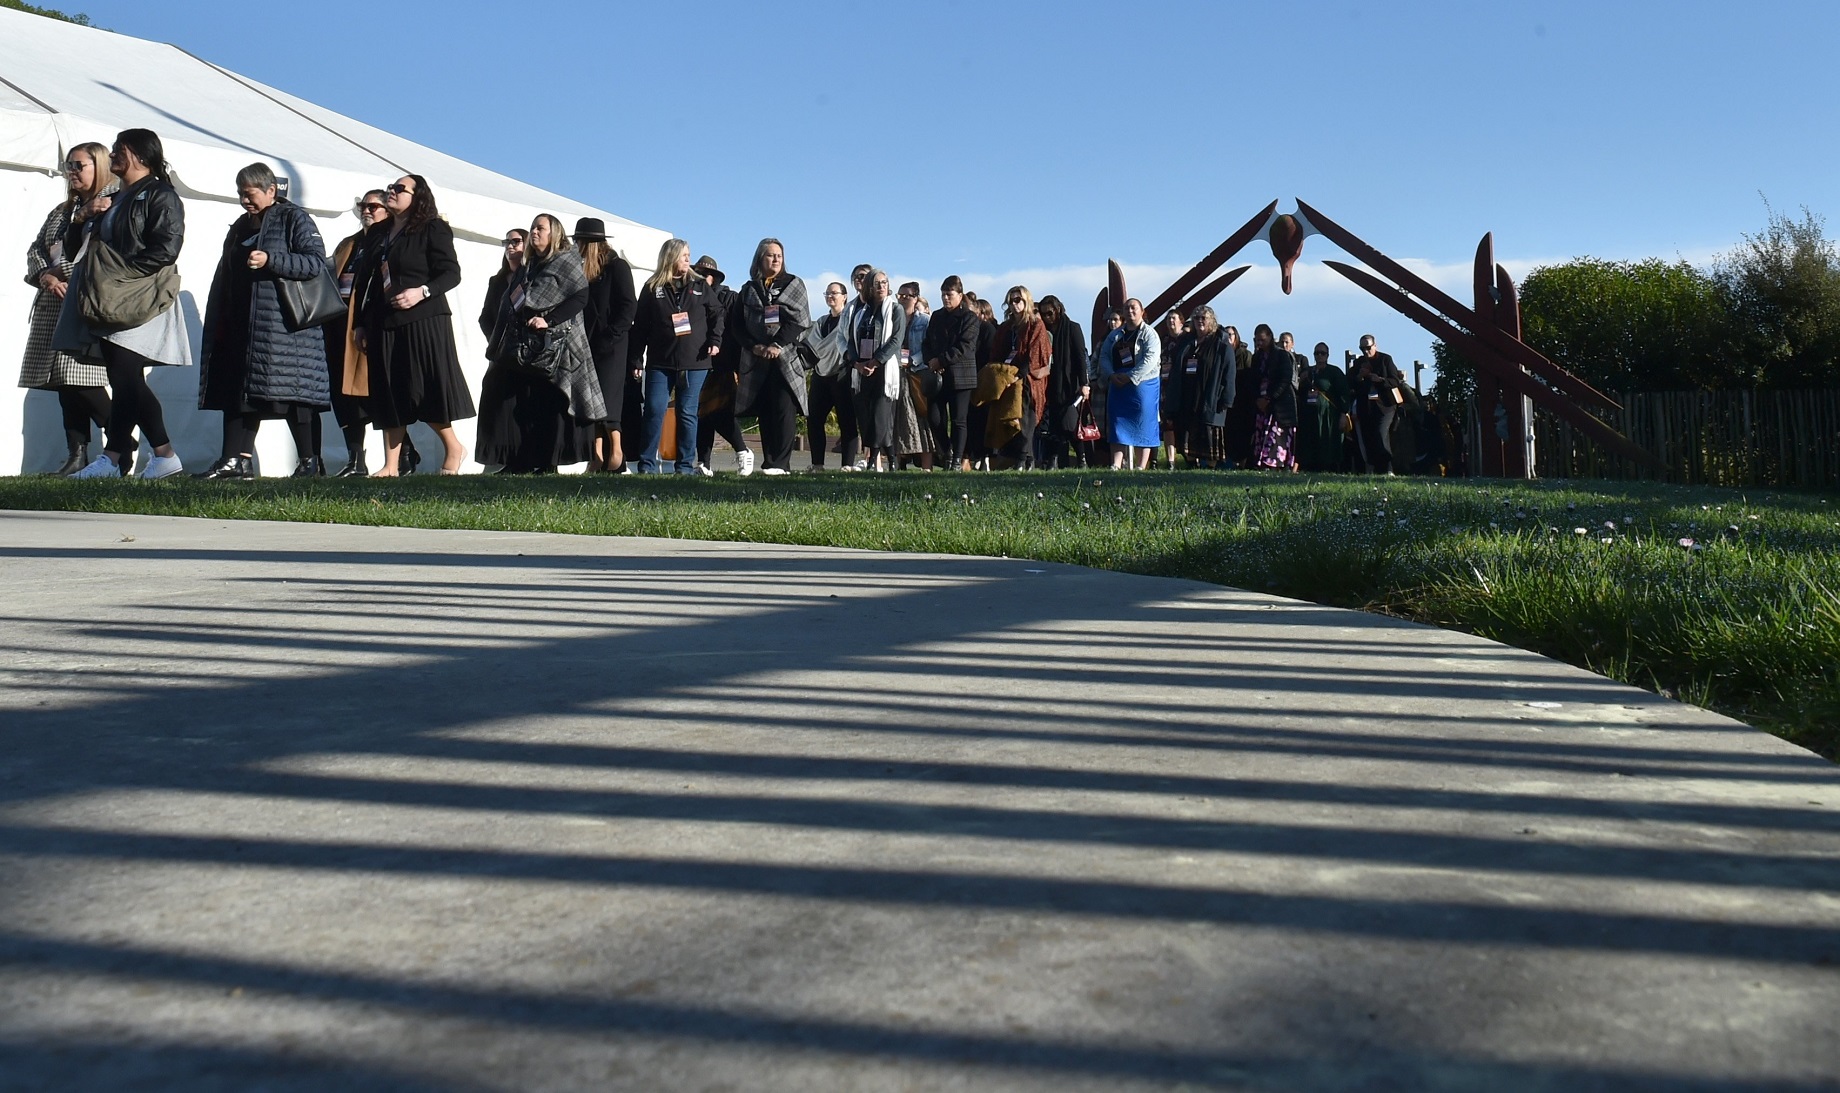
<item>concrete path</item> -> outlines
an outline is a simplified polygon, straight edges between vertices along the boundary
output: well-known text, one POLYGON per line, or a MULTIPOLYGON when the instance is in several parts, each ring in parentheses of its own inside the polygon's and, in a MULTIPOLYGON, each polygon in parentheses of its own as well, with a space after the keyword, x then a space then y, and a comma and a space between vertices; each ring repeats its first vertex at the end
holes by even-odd
POLYGON ((1241 591, 1018 561, 686 542, 41 514, 0 514, 0 1086, 9 1089, 883 1090, 1832 1088, 1840 1069, 1840 772, 1816 757, 1731 722, 1482 640, 1241 591))

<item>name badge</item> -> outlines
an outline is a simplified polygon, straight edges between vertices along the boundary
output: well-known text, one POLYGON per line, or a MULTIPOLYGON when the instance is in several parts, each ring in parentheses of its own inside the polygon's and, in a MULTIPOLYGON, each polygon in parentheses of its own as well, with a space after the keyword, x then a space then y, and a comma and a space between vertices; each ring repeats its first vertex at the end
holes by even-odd
POLYGON ((1132 366, 1134 359, 1133 354, 1123 354, 1120 358, 1120 366, 1127 368, 1132 366))
POLYGON ((1016 353, 1013 351, 1007 355, 1005 359, 1005 363, 1014 365, 1016 353))
POLYGON ((764 321, 767 326, 776 326, 780 324, 780 306, 776 304, 769 305, 764 308, 764 321))
POLYGON ((868 361, 875 357, 877 345, 873 338, 859 338, 857 355, 860 360, 868 361))
POLYGON ((904 366, 910 366, 912 361, 911 353, 911 349, 904 347, 901 351, 900 356, 901 364, 904 366))
POLYGON ((526 289, 522 284, 514 288, 510 294, 509 305, 512 310, 515 310, 521 303, 524 298, 526 289))
POLYGON ((349 269, 340 276, 338 282, 338 291, 342 298, 349 300, 354 287, 355 274, 349 269))
POLYGON ((1319 401, 1317 394, 1311 393, 1306 398, 1306 404, 1313 405, 1317 404, 1319 401))
POLYGON ((1198 359, 1194 357, 1190 357, 1186 359, 1185 369, 1188 374, 1194 374, 1198 373, 1198 359))
POLYGON ((684 310, 672 313, 673 328, 676 336, 685 336, 692 333, 690 314, 684 310))

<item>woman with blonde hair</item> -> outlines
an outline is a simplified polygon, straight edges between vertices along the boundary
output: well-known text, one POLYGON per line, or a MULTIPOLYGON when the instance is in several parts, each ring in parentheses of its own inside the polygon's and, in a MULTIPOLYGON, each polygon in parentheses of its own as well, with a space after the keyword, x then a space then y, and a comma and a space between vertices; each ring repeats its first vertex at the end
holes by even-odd
POLYGON ((639 472, 660 473, 658 454, 671 398, 676 398, 677 443, 674 473, 696 474, 697 418, 701 390, 714 358, 721 352, 725 319, 718 296, 711 285, 692 271, 688 243, 681 239, 669 239, 661 246, 657 267, 640 294, 628 351, 628 366, 643 370, 644 416, 639 472))
POLYGON ((91 424, 106 429, 109 415, 106 368, 98 361, 88 361, 51 347, 53 335, 81 243, 82 226, 88 215, 87 204, 96 197, 116 193, 120 184, 109 165, 107 147, 91 141, 72 148, 64 159, 63 170, 68 195, 52 209, 28 248, 26 282, 38 289, 32 307, 19 387, 57 392, 68 452, 66 462, 52 474, 68 477, 88 464, 91 424))
POLYGON ((527 238, 523 263, 505 291, 489 353, 492 363, 482 386, 475 457, 482 463, 498 464, 507 475, 553 473, 558 466, 587 462, 591 454, 595 427, 605 419, 606 412, 583 318, 591 293, 580 253, 571 245, 560 221, 548 213, 534 217, 527 238))
POLYGON ((994 335, 991 356, 992 363, 1001 362, 1014 368, 1022 390, 1022 413, 1019 433, 991 455, 1002 457, 1010 465, 1032 470, 1034 463, 1034 438, 1047 397, 1047 388, 1052 360, 1052 353, 1049 335, 1037 312, 1032 294, 1024 285, 1010 287, 1005 296, 1006 318, 994 335))

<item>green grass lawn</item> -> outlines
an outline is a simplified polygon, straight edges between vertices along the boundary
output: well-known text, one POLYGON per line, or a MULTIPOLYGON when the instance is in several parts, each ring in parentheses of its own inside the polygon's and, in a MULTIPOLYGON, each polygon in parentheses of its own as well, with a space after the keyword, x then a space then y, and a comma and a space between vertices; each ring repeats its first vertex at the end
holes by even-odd
POLYGON ((639 535, 1026 557, 1153 575, 1184 577, 1394 615, 1494 638, 1748 721, 1826 755, 1840 759, 1840 506, 1821 496, 1658 485, 1279 476, 1248 472, 1064 472, 1053 473, 841 475, 764 478, 418 476, 399 481, 270 479, 250 484, 73 482, 47 478, 0 479, 0 507, 608 535, 639 535))

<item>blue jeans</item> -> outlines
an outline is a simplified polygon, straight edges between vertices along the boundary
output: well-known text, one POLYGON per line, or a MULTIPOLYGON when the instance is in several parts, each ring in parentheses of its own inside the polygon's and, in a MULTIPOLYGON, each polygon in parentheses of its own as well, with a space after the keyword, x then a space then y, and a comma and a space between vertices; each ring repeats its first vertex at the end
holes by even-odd
POLYGON ((675 372, 648 368, 644 378, 643 444, 638 459, 638 471, 645 474, 662 472, 658 457, 670 396, 676 395, 677 451, 674 473, 691 475, 695 470, 698 407, 701 391, 708 374, 707 370, 675 372))

